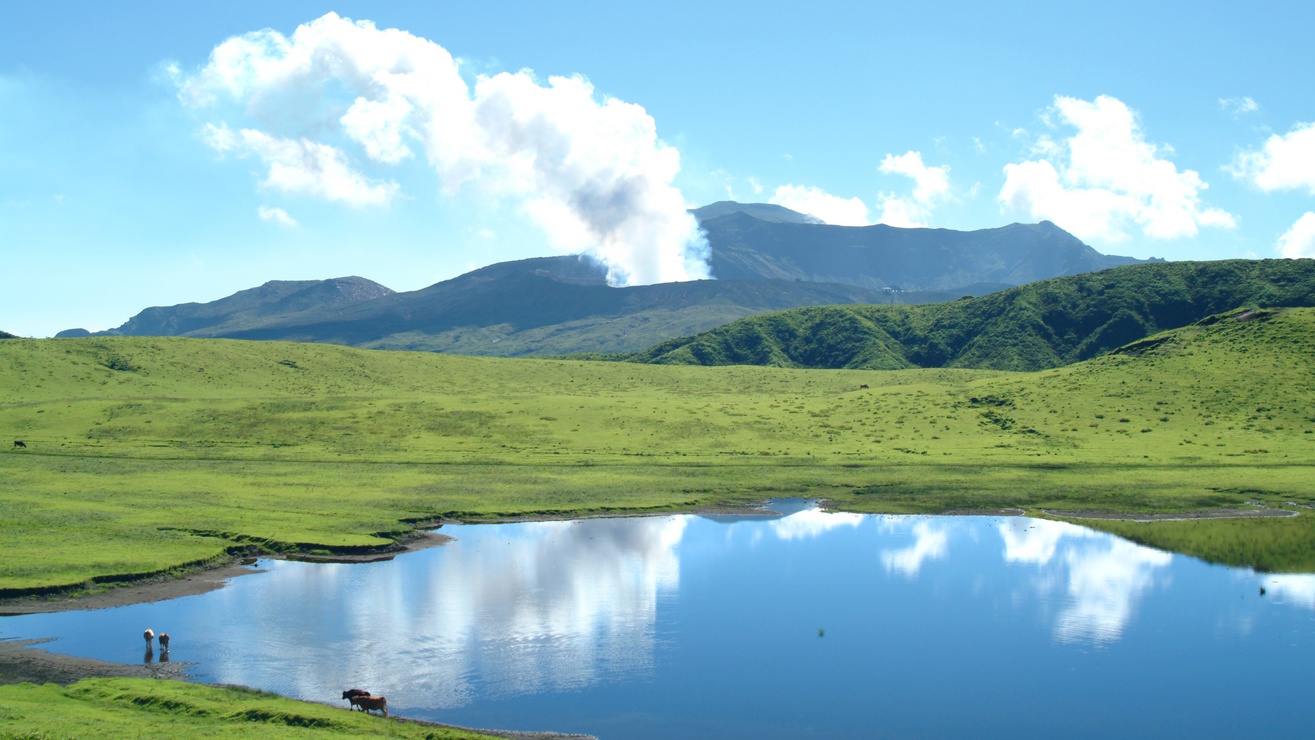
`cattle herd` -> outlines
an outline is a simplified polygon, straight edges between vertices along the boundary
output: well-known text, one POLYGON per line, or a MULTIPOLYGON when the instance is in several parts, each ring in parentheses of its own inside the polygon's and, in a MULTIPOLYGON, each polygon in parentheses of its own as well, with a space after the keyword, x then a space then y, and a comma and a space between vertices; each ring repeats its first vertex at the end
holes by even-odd
POLYGON ((388 717, 387 700, 382 696, 373 696, 367 691, 359 689, 350 689, 342 692, 342 699, 348 700, 352 708, 359 709, 364 712, 380 711, 384 717, 388 717))
MULTIPOLYGON (((158 637, 159 642, 162 652, 168 653, 170 644, 170 636, 166 633, 160 633, 158 637)), ((153 642, 156 638, 156 634, 149 628, 144 631, 143 636, 145 640, 148 650, 153 648, 153 642)))

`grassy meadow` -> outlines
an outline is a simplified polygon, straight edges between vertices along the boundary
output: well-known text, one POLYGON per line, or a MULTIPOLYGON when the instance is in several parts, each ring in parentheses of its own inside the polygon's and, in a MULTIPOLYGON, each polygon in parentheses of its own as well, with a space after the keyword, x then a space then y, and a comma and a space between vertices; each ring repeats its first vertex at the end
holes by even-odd
POLYGON ((70 686, 25 684, 0 686, 0 740, 39 740, 47 738, 203 737, 212 738, 270 738, 274 740, 313 740, 317 738, 413 738, 417 740, 473 740, 489 736, 466 731, 390 721, 346 710, 347 704, 337 707, 298 701, 248 689, 191 684, 178 681, 122 678, 118 679, 85 679, 70 686))
MULTIPOLYGON (((663 510, 748 502, 776 495, 824 496, 840 508, 858 511, 924 512, 993 507, 1173 511, 1261 503, 1277 507, 1315 503, 1315 309, 1284 309, 1220 318, 1152 337, 1112 355, 1036 373, 960 369, 806 370, 739 366, 695 367, 555 360, 482 358, 363 350, 314 344, 130 337, 0 341, 0 542, 0 594, 95 584, 113 576, 162 572, 224 556, 228 548, 254 544, 271 551, 360 552, 387 546, 418 522, 444 517, 474 519, 533 514, 567 515, 663 510)), ((1148 542, 1222 561, 1278 569, 1315 570, 1315 511, 1286 520, 1093 524, 1148 542)))

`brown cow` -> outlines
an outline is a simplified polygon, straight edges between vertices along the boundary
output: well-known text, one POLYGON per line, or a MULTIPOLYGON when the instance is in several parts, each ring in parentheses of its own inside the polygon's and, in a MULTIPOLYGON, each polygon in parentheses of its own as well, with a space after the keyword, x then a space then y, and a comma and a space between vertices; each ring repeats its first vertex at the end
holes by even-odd
POLYGON ((161 633, 158 638, 162 651, 166 652, 169 650, 170 636, 166 633, 161 633))
POLYGON ((386 717, 388 716, 387 703, 386 698, 382 696, 357 696, 350 700, 352 704, 359 707, 365 712, 376 711, 380 711, 386 717))

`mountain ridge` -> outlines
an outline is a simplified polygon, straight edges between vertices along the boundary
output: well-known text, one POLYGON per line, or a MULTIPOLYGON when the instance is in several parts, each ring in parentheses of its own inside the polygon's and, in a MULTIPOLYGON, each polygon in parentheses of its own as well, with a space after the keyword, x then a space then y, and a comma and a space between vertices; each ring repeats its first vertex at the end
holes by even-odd
MULTIPOLYGON (((1018 225, 974 232, 887 227, 833 227, 781 206, 721 201, 693 211, 707 230, 714 273, 721 279, 618 288, 607 286, 605 267, 584 256, 540 257, 492 264, 418 290, 400 293, 358 276, 319 281, 272 281, 212 302, 147 308, 116 328, 95 335, 215 337, 324 342, 371 348, 404 349, 498 355, 638 352, 664 340, 698 333, 765 311, 825 304, 908 304, 945 301, 1007 289, 1020 276, 1078 269, 1132 259, 1102 255, 1053 225, 1018 225), (1058 250, 1063 255, 1046 260, 1037 256, 1058 250), (968 266, 952 269, 955 259, 968 266)), ((60 336, 86 336, 85 330, 68 330, 60 336)))
POLYGON ((1037 282, 977 298, 916 306, 835 306, 800 308, 749 317, 699 335, 670 340, 639 353, 612 358, 634 362, 706 365, 764 365, 804 368, 886 369, 951 367, 1008 370, 1042 370, 1085 360, 1162 331, 1179 328, 1216 314, 1242 307, 1315 307, 1315 260, 1232 260, 1215 262, 1183 262, 1131 265, 1037 282))

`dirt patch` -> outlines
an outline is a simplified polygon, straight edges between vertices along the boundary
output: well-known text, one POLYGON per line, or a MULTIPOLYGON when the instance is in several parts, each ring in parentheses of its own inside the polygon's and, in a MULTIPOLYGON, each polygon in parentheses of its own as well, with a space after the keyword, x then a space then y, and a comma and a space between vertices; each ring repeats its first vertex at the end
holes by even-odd
POLYGON ((136 677, 140 678, 179 679, 186 677, 189 664, 184 662, 155 662, 139 665, 113 663, 52 653, 35 646, 47 642, 47 640, 0 641, 0 685, 30 682, 39 684, 50 683, 68 685, 84 678, 136 677))
POLYGON ((1111 520, 1142 522, 1175 521, 1188 521, 1218 519, 1283 518, 1297 516, 1298 512, 1282 509, 1252 509, 1248 510, 1226 509, 1211 509, 1183 512, 1150 513, 1132 512, 1113 512, 1097 510, 1072 510, 1066 511, 1042 510, 1046 515, 1068 519, 1111 520))
POLYGON ((1026 512, 1020 508, 1010 507, 1004 508, 967 508, 951 509, 943 512, 939 515, 954 516, 999 516, 1016 517, 1025 516, 1026 512))

